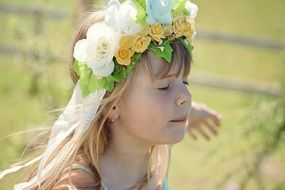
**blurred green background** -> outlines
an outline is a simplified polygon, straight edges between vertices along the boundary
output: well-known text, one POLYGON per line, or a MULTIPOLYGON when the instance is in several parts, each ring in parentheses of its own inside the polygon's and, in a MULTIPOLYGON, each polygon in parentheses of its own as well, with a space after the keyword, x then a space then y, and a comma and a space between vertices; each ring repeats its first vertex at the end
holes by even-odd
MULTIPOLYGON (((268 1, 262 0, 220 0, 216 1, 202 0, 195 0, 200 9, 196 21, 198 33, 194 45, 194 58, 195 62, 190 75, 190 88, 194 101, 202 102, 223 114, 222 124, 217 137, 212 137, 210 141, 205 141, 201 135, 197 141, 185 136, 185 140, 173 147, 169 178, 170 189, 214 190, 258 190, 278 190, 285 189, 285 151, 284 147, 285 115, 284 93, 285 73, 285 25, 283 20, 285 16, 285 0, 279 0, 268 1)), ((0 7, 0 107, 0 145, 1 149, 0 170, 19 160, 29 136, 24 133, 17 135, 7 136, 13 133, 42 126, 47 126, 55 117, 51 110, 64 107, 69 99, 72 88, 72 82, 69 76, 68 66, 70 57, 71 41, 78 11, 78 2, 65 0, 58 1, 36 0, 1 0, 0 7)), ((0 181, 0 189, 11 189, 10 178, 6 177, 4 181, 0 181)))

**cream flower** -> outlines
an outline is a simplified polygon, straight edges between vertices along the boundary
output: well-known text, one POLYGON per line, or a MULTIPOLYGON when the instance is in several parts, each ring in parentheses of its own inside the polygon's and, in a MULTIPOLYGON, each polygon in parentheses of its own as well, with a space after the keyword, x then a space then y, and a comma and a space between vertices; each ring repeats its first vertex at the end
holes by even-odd
POLYGON ((134 52, 128 49, 119 49, 116 54, 115 56, 117 61, 120 65, 124 65, 126 66, 130 64, 131 62, 131 58, 134 54, 134 52))
POLYGON ((127 0, 123 3, 122 4, 117 0, 112 0, 108 3, 108 7, 107 12, 105 16, 105 21, 116 30, 119 31, 123 32, 124 34, 131 35, 138 33, 141 29, 141 28, 140 24, 136 23, 136 18, 137 10, 135 6, 131 0, 127 0))
POLYGON ((186 18, 188 18, 192 20, 194 20, 197 15, 198 11, 198 6, 196 4, 192 3, 189 1, 188 0, 185 4, 185 6, 186 10, 191 14, 186 18))
POLYGON ((79 40, 75 45, 73 57, 77 60, 82 62, 86 62, 87 66, 91 69, 94 75, 104 77, 109 76, 113 72, 114 68, 113 56, 115 55, 118 45, 118 41, 121 36, 110 27, 104 23, 96 23, 91 26, 88 30, 86 35, 86 39, 79 40))
POLYGON ((191 34, 192 36, 193 31, 194 21, 189 20, 188 21, 186 17, 182 17, 182 18, 176 20, 174 24, 173 23, 173 28, 175 33, 177 37, 184 36, 188 36, 188 38, 191 34))
POLYGON ((195 24, 194 20, 197 15, 198 11, 198 6, 196 4, 192 3, 189 1, 188 0, 185 4, 185 6, 186 10, 190 13, 189 16, 186 17, 192 21, 192 25, 193 31, 191 36, 192 37, 188 37, 189 40, 191 38, 191 41, 194 40, 197 33, 196 32, 194 22, 195 24))
POLYGON ((150 34, 149 34, 155 41, 160 42, 161 38, 164 38, 164 30, 161 24, 154 24, 150 26, 150 34))
POLYGON ((132 46, 132 50, 136 52, 142 53, 143 52, 147 49, 148 46, 151 41, 151 37, 147 36, 143 36, 137 35, 135 39, 134 40, 134 45, 132 46))
POLYGON ((168 36, 171 35, 174 31, 173 30, 173 26, 171 25, 165 25, 163 26, 164 32, 164 36, 168 36))
POLYGON ((119 47, 123 49, 129 49, 133 46, 133 42, 135 38, 135 36, 131 36, 125 35, 126 36, 122 36, 119 42, 119 47))

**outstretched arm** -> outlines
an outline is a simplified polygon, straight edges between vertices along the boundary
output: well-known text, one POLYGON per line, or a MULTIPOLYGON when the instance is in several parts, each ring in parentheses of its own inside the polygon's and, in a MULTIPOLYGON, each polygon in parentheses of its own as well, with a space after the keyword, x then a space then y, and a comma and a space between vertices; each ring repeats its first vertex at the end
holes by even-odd
POLYGON ((218 127, 220 126, 220 122, 222 118, 222 115, 215 110, 214 110, 210 108, 204 104, 195 102, 192 102, 192 108, 190 113, 188 126, 187 131, 189 133, 190 137, 196 140, 199 138, 194 134, 194 131, 198 132, 198 135, 202 135, 205 139, 210 140, 210 136, 205 132, 208 129, 212 134, 217 135, 218 133, 218 127))

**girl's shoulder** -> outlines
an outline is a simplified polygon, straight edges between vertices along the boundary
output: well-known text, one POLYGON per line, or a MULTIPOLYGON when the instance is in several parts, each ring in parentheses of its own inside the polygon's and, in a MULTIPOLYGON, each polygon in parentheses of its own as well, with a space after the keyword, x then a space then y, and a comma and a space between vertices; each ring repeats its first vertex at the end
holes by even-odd
POLYGON ((74 163, 69 167, 66 168, 60 178, 56 183, 52 189, 53 190, 95 190, 99 189, 98 187, 96 178, 94 174, 91 169, 90 164, 83 159, 81 158, 77 158, 75 163, 74 163))
POLYGON ((64 173, 57 182, 52 189, 53 190, 88 190, 96 190, 96 185, 93 185, 97 183, 94 177, 89 174, 86 174, 85 172, 78 170, 80 169, 75 169, 70 172, 70 176, 69 177, 69 172, 64 173))

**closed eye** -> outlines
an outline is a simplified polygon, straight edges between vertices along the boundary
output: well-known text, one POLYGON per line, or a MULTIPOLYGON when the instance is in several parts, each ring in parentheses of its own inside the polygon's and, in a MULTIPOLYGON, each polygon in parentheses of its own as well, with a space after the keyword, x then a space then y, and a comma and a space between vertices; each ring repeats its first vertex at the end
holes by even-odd
POLYGON ((188 81, 183 81, 184 84, 189 85, 188 81))
MULTIPOLYGON (((167 86, 162 88, 158 88, 158 90, 162 90, 163 91, 168 90, 169 86, 169 83, 167 86)), ((189 85, 188 81, 184 81, 182 82, 188 86, 189 85)))
POLYGON ((167 86, 162 88, 158 88, 158 90, 162 90, 163 91, 168 90, 169 86, 169 83, 167 86))

